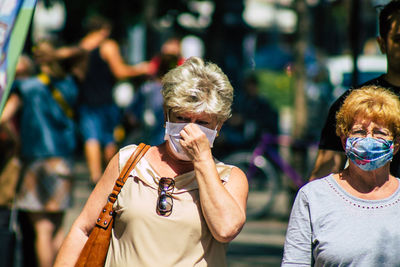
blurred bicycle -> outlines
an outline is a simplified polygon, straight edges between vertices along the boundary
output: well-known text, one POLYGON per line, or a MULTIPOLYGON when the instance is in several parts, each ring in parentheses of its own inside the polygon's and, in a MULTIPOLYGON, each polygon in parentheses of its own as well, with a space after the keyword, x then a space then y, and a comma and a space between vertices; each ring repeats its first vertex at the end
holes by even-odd
POLYGON ((292 147, 299 146, 310 146, 310 144, 295 142, 288 136, 277 136, 266 133, 264 133, 254 150, 250 151, 238 151, 224 158, 223 162, 234 165, 240 168, 246 173, 249 184, 249 194, 247 208, 247 216, 250 220, 264 217, 270 213, 276 195, 282 188, 282 175, 288 178, 296 189, 300 188, 305 182, 300 174, 285 160, 281 156, 279 152, 278 146, 288 146, 292 147))

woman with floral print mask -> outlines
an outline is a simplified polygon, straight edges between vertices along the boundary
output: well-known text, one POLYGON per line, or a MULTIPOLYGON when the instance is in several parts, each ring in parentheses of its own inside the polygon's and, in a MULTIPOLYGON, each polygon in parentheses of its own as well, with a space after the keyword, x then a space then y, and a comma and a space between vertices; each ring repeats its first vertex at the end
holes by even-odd
POLYGON ((342 171, 311 182, 299 190, 293 206, 286 236, 282 266, 341 266, 397 266, 400 262, 400 254, 396 251, 400 244, 400 196, 399 179, 390 174, 390 166, 393 155, 398 152, 399 146, 400 122, 400 104, 399 97, 389 90, 376 86, 366 86, 351 92, 336 115, 337 124, 335 133, 340 137, 348 159, 348 166, 342 171))

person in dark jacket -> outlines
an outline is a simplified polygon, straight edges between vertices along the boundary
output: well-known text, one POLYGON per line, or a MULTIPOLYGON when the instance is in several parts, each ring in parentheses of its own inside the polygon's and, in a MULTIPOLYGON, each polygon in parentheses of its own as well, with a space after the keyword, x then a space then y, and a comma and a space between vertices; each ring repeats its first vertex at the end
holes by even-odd
MULTIPOLYGON (((387 73, 369 81, 360 86, 369 85, 376 85, 386 88, 390 90, 400 97, 400 49, 398 40, 400 35, 400 1, 394 0, 384 6, 379 16, 379 29, 380 35, 377 40, 381 50, 386 56, 387 60, 387 73)), ((323 177, 332 172, 337 172, 343 169, 346 162, 346 157, 339 137, 335 135, 336 120, 335 116, 346 98, 352 90, 348 90, 333 103, 331 107, 323 129, 321 135, 318 153, 314 168, 311 174, 310 180, 312 180, 323 177)), ((394 176, 399 177, 399 172, 400 156, 398 154, 394 156, 391 166, 391 172, 394 176)))

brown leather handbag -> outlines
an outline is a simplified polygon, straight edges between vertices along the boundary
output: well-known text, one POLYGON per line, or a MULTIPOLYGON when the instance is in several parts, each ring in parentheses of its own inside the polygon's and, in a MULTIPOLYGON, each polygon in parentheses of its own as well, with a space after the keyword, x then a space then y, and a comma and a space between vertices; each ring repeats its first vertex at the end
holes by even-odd
POLYGON ((111 232, 114 218, 113 205, 117 198, 117 197, 126 181, 130 173, 137 163, 150 147, 142 143, 141 142, 128 160, 115 183, 112 193, 108 197, 107 203, 101 212, 94 228, 90 234, 88 239, 79 257, 75 267, 97 267, 104 266, 109 246, 111 236, 111 232))

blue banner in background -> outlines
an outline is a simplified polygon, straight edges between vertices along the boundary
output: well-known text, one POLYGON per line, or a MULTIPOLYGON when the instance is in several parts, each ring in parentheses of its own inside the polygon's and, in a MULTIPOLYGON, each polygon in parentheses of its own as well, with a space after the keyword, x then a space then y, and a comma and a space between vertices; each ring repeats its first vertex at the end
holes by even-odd
POLYGON ((15 71, 18 58, 24 46, 26 37, 32 17, 33 11, 37 0, 0 0, 0 97, 1 101, 0 106, 0 116, 2 112, 13 80, 15 75, 15 71))

